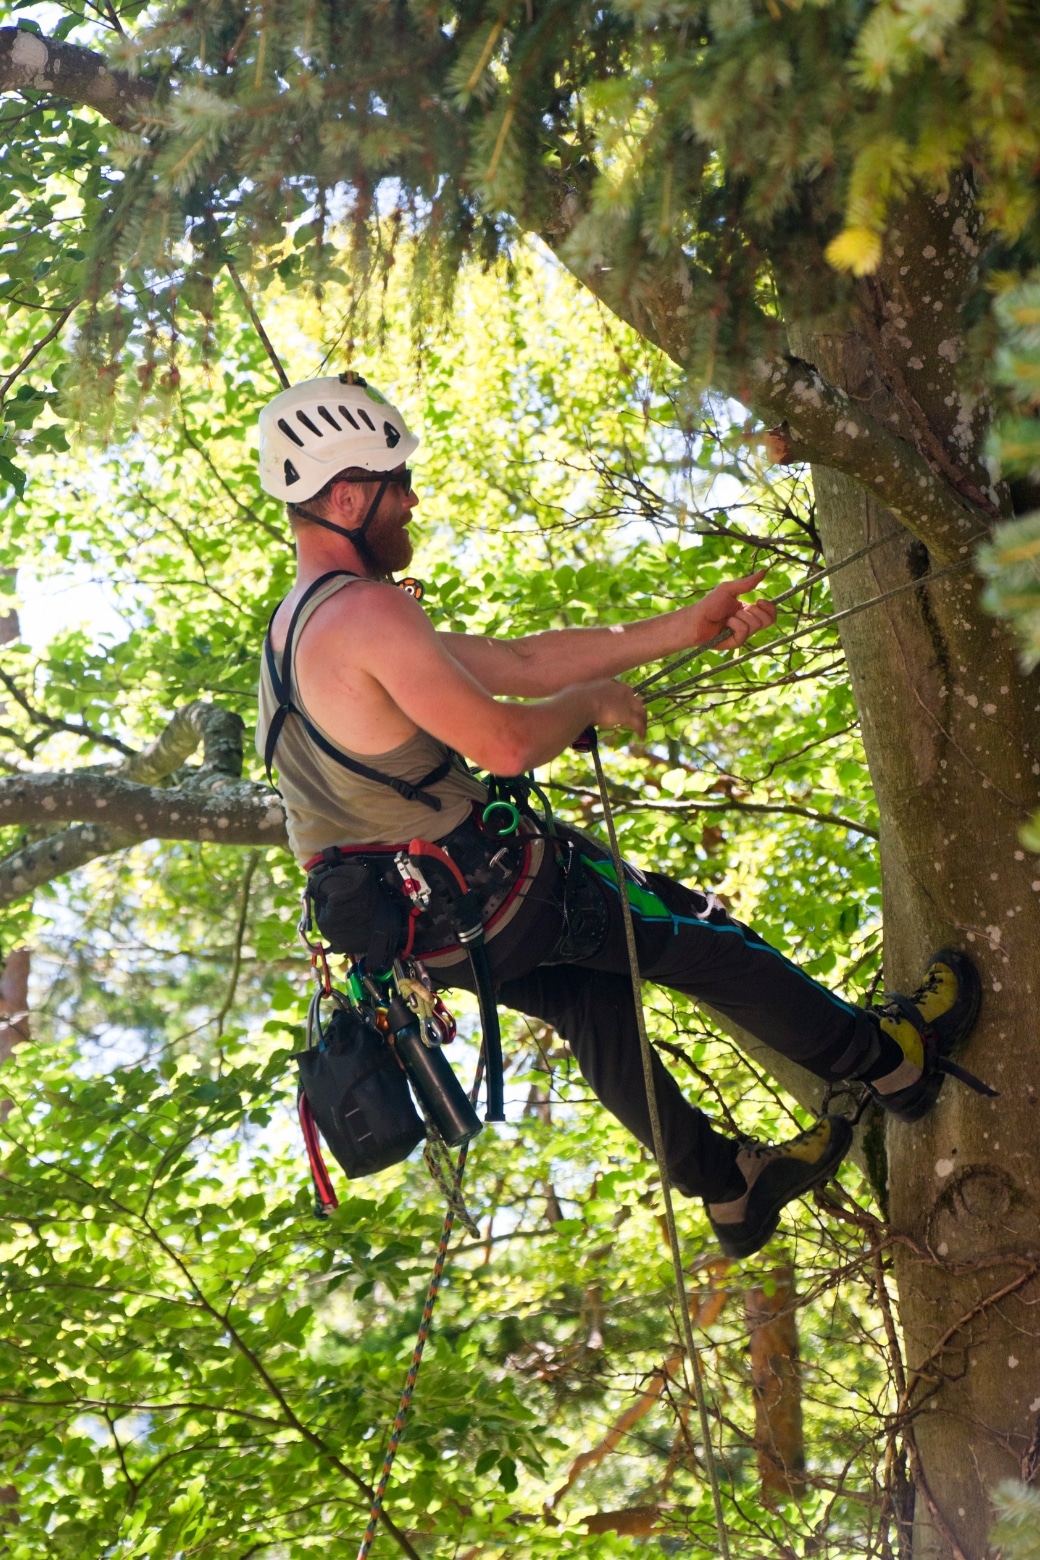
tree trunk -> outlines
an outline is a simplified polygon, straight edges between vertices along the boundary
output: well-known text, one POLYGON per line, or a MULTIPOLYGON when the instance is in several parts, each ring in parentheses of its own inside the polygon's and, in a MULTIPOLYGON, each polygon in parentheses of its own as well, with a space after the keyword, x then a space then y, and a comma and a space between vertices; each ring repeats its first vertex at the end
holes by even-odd
POLYGON ((755 1409, 755 1450, 763 1504, 773 1507, 778 1499, 801 1498, 806 1494, 805 1459, 795 1277, 793 1265, 789 1261, 764 1277, 772 1282, 756 1285, 745 1293, 745 1314, 749 1329, 749 1347, 752 1387, 755 1409))
MULTIPOLYGON (((980 1021, 963 1057, 966 1065, 1001 1091, 999 1100, 983 1099, 950 1079, 934 1111, 918 1124, 887 1123, 887 1189, 911 1418, 907 1445, 917 1488, 913 1560, 982 1560, 993 1516, 988 1493, 1000 1479, 1017 1476, 1040 1412, 1040 1165, 1040 1049, 1035 1003, 1040 980, 1040 865, 1019 844, 1019 827, 1037 803, 1040 745, 1038 679, 1024 677, 1005 629, 979 610, 979 579, 968 568, 843 623, 842 634, 880 816, 887 990, 913 991, 931 952, 946 942, 966 948, 979 965, 985 993, 980 1021)), ((896 254, 901 266, 871 285, 878 310, 861 335, 805 338, 799 348, 872 413, 907 424, 906 382, 916 372, 925 382, 912 388, 914 406, 972 481, 989 486, 981 459, 984 431, 951 371, 955 350, 927 337, 938 332, 932 294, 944 295, 939 268, 957 245, 956 212, 936 207, 909 224, 896 254), (881 370, 887 348, 898 351, 904 377, 881 370)), ((825 468, 813 468, 820 532, 830 562, 888 531, 894 541, 833 578, 836 607, 848 606, 926 571, 931 561, 925 547, 848 477, 825 468)))

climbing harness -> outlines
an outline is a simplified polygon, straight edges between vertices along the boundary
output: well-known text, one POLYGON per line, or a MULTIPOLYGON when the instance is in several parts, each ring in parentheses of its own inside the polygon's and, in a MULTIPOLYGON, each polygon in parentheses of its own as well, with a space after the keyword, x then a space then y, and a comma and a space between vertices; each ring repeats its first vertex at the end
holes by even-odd
POLYGON ((699 1353, 694 1336, 666 1160, 652 1061, 653 1054, 646 1026, 634 925, 628 891, 628 871, 621 855, 595 729, 590 727, 579 740, 580 749, 591 753, 609 838, 623 920, 655 1158, 661 1183, 668 1239, 672 1260, 684 1352, 689 1363, 717 1529, 721 1560, 730 1560, 730 1551, 717 1465, 711 1434, 706 1393, 699 1353))

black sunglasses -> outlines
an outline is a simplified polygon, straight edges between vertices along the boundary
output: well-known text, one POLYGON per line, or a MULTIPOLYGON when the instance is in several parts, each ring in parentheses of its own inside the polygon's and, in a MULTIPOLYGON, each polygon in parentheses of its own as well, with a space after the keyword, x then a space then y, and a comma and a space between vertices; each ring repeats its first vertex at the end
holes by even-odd
POLYGON ((383 483, 400 485, 406 497, 412 490, 412 469, 407 467, 399 471, 383 472, 362 470, 358 468, 349 469, 334 480, 354 483, 383 483))

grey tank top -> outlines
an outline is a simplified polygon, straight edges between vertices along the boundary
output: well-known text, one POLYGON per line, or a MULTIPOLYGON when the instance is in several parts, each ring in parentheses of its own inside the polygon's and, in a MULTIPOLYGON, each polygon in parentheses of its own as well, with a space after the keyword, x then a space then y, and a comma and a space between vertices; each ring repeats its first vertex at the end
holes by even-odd
MULTIPOLYGON (((310 739, 300 719, 290 713, 282 725, 274 758, 286 811, 290 847, 301 865, 330 846, 407 844, 411 838, 440 839, 460 824, 470 811, 474 802, 487 800, 487 789, 457 757, 445 778, 427 788, 442 802, 440 812, 401 796, 390 787, 344 768, 310 739)), ((332 739, 308 710, 307 717, 329 743, 350 759, 415 784, 449 757, 448 747, 423 730, 393 749, 377 754, 356 753, 332 739)), ((263 759, 269 730, 279 705, 265 660, 261 661, 256 749, 263 759)), ((338 591, 356 582, 357 576, 341 576, 327 582, 306 605, 296 626, 296 646, 315 610, 338 591)), ((278 675, 285 680, 295 706, 304 709, 291 664, 286 670, 278 654, 274 658, 278 675)))

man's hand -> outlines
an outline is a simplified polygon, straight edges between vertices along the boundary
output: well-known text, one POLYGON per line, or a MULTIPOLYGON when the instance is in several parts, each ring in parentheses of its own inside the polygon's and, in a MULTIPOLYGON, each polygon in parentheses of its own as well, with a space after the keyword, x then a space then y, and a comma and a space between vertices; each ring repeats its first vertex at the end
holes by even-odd
POLYGON ((629 686, 614 680, 604 679, 588 684, 588 690, 593 696, 596 711, 592 724, 605 729, 620 727, 632 731, 640 740, 646 736, 647 718, 645 704, 641 697, 629 686))
POLYGON ((767 599, 744 605, 738 598, 753 591, 768 571, 762 569, 739 579, 719 584, 689 609, 692 620, 691 644, 704 644, 727 626, 732 632, 717 648, 735 648, 743 644, 750 635, 775 623, 777 610, 767 599))

